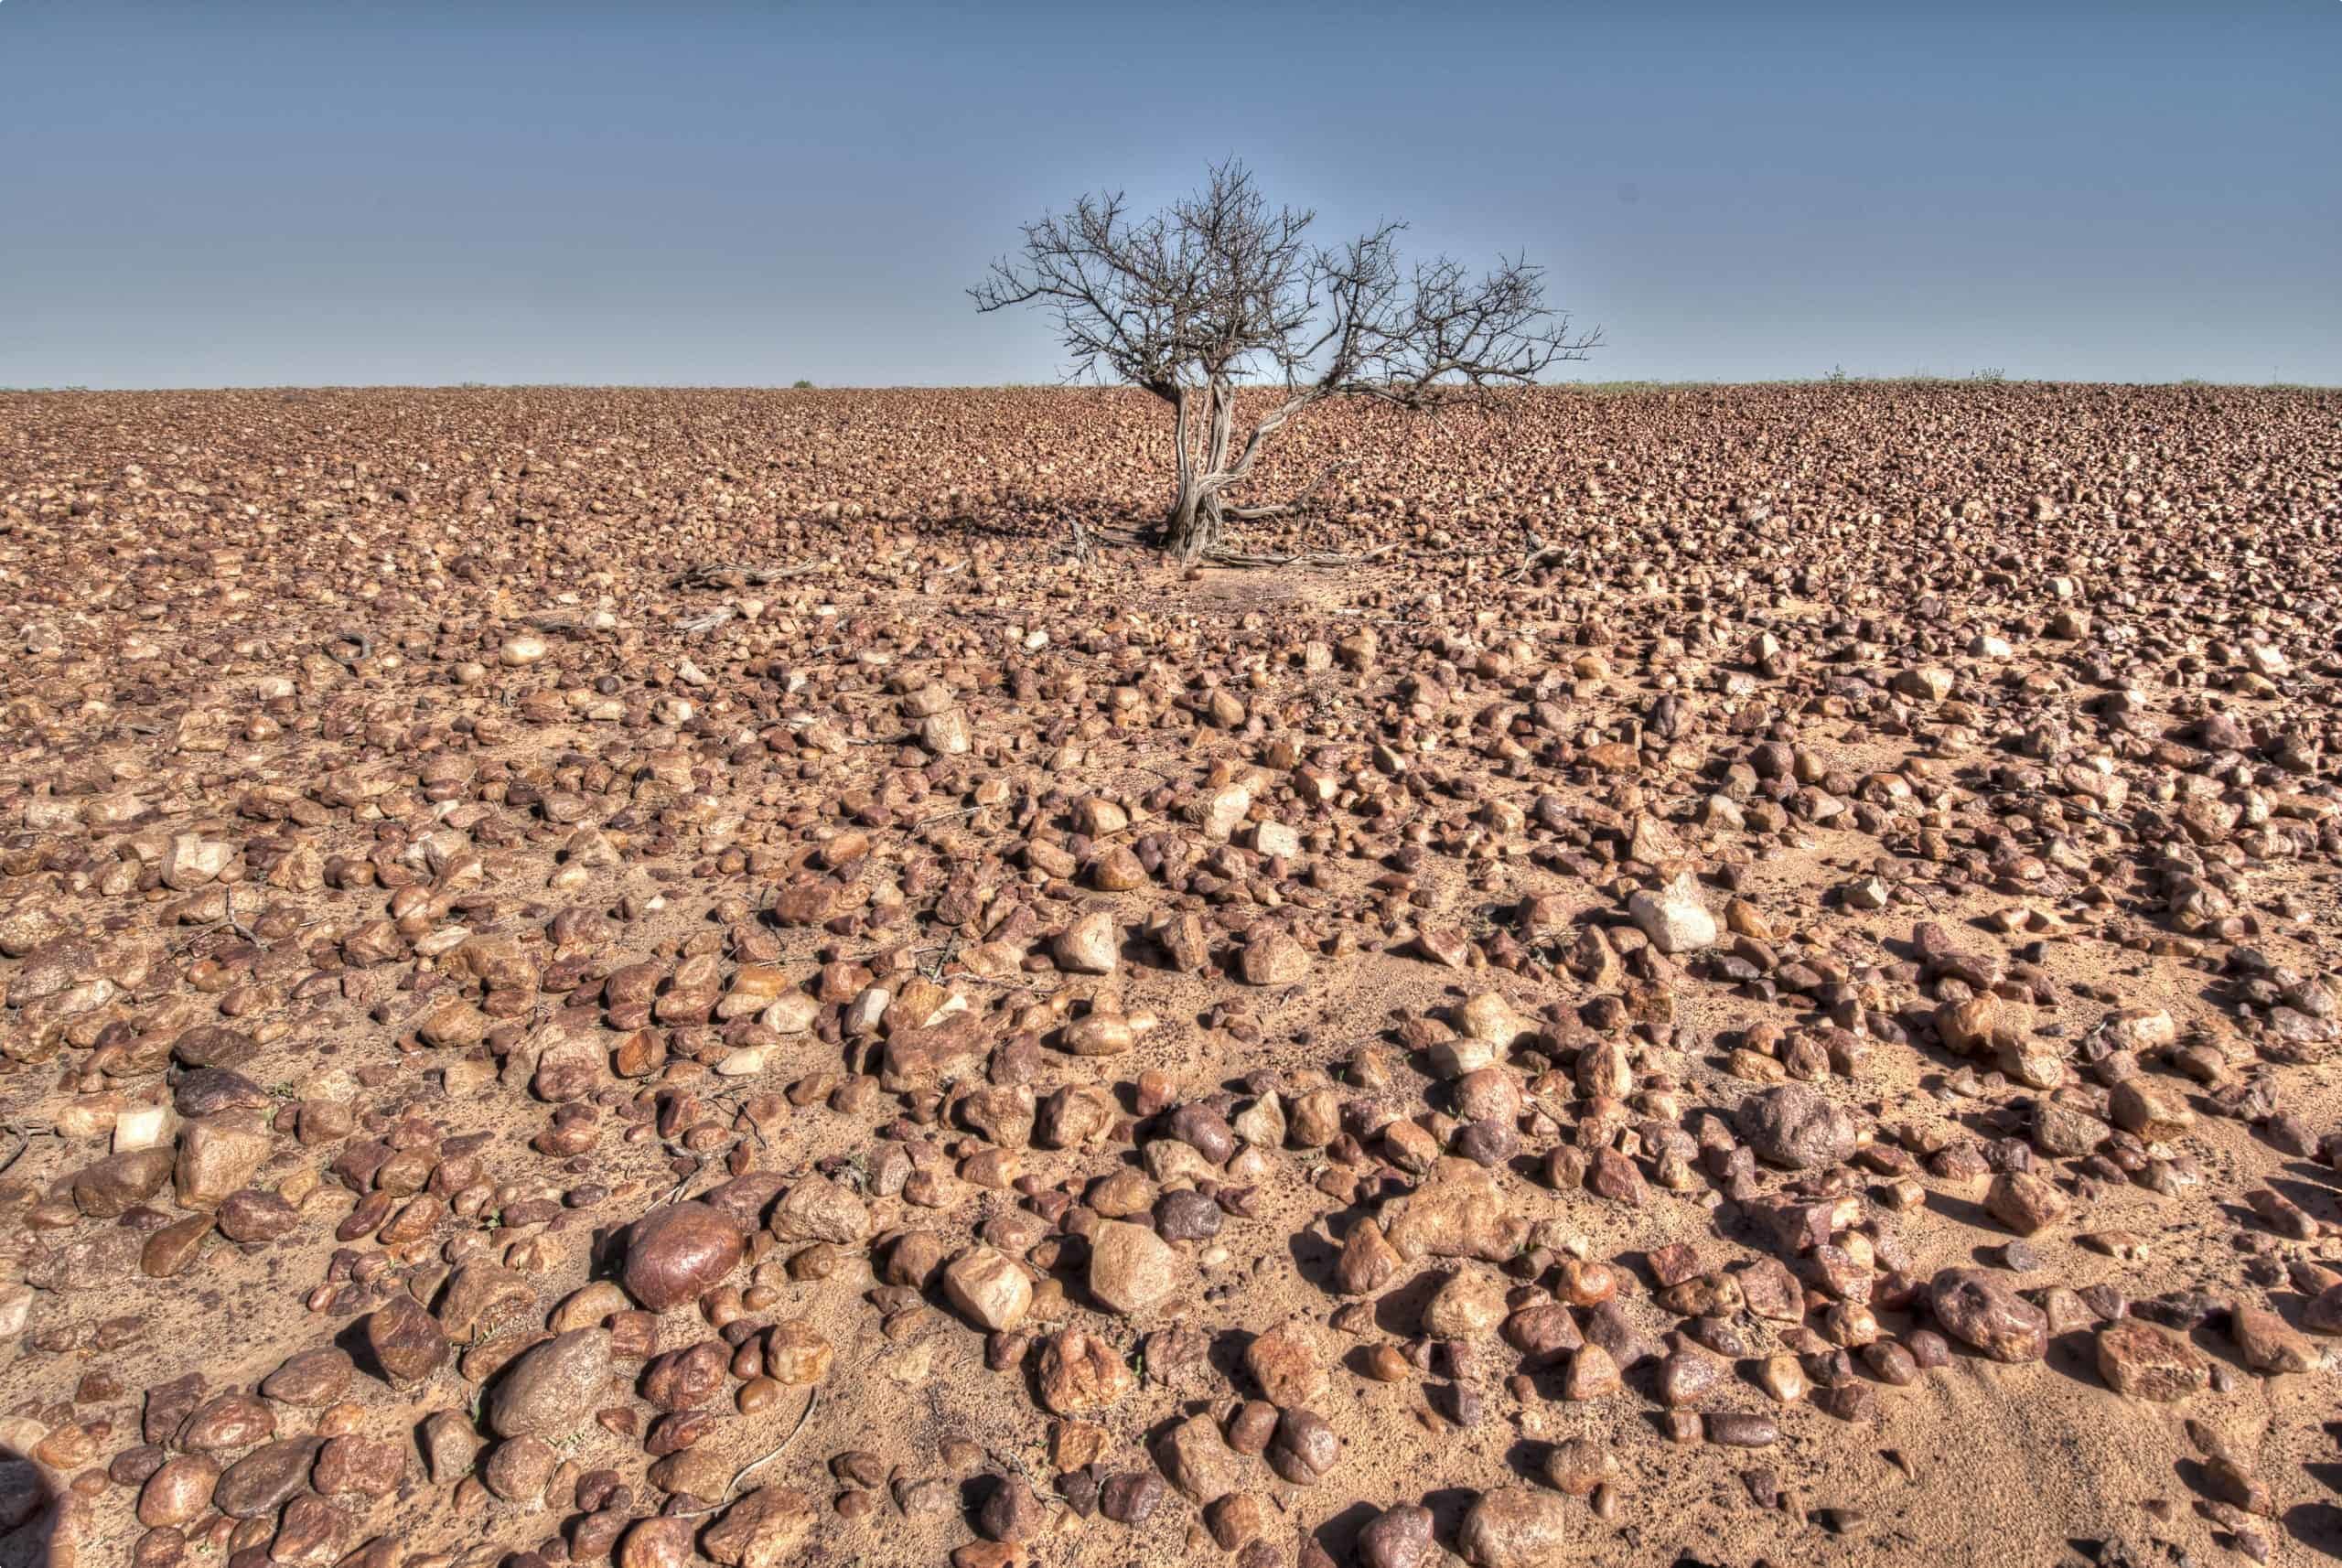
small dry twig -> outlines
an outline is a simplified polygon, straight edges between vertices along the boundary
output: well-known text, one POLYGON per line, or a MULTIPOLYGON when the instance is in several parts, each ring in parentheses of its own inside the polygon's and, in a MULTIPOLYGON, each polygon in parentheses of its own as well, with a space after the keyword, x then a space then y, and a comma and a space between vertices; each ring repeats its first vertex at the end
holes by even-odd
POLYGON ((703 1509, 693 1510, 678 1510, 674 1517, 701 1517, 725 1508, 738 1493, 742 1481, 751 1473, 780 1455, 802 1431, 818 1402, 819 1386, 809 1388, 806 1403, 791 1430, 779 1443, 736 1471, 723 1498, 703 1509))
POLYGON ((1347 567, 1370 563, 1392 553, 1396 548, 1396 543, 1387 543, 1364 553, 1305 553, 1281 556, 1270 556, 1222 551, 1209 552, 1203 558, 1213 565, 1244 568, 1277 568, 1292 566, 1320 567, 1347 567))

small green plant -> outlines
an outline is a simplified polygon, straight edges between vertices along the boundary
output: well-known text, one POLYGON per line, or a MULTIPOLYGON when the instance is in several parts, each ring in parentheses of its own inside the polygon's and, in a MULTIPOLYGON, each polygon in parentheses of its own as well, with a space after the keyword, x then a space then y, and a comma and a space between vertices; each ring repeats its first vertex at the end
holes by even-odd
POLYGON ((2006 379, 2004 371, 1996 367, 1976 369, 1971 371, 1968 379, 1972 382, 1982 384, 2000 384, 2004 382, 2006 379))
POLYGON ((792 390, 814 390, 815 383, 810 380, 801 378, 792 382, 792 390))
POLYGON ((1832 384, 1842 384, 1849 381, 1849 374, 1841 364, 1834 364, 1822 379, 1827 382, 1832 384))

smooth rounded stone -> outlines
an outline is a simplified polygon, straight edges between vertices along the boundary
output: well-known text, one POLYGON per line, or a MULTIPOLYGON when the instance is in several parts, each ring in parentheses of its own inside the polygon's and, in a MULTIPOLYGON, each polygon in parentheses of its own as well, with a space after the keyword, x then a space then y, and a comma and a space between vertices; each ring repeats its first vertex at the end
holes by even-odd
POLYGON ((159 1228, 146 1237, 138 1252, 137 1263, 140 1273, 151 1278, 171 1278, 182 1273, 197 1260, 207 1239, 214 1233, 215 1226, 210 1215, 198 1213, 159 1228))
POLYGON ((249 1519, 274 1513, 292 1495, 303 1489, 324 1441, 315 1436, 290 1439, 264 1444, 223 1470, 213 1490, 212 1504, 221 1513, 234 1519, 249 1519))
POLYGON ((1466 1268, 1451 1276, 1426 1303, 1422 1315, 1422 1331, 1435 1337, 1459 1339, 1477 1337, 1493 1331, 1509 1316, 1508 1287, 1500 1278, 1486 1271, 1466 1268))
POLYGON ((604 1401, 613 1367, 613 1337, 606 1328, 591 1327, 572 1330, 529 1348, 514 1359, 489 1394, 485 1412, 489 1428, 503 1437, 562 1437, 579 1430, 604 1401))
POLYGON ((1729 1366, 1722 1359, 1686 1342, 1662 1359, 1659 1371, 1658 1395, 1661 1403, 1673 1409, 1703 1402, 1724 1384, 1729 1375, 1729 1366))
POLYGON ((1422 1568, 1430 1559, 1434 1547, 1434 1518, 1430 1509, 1414 1504, 1399 1504, 1384 1510, 1361 1528, 1356 1541, 1360 1568, 1422 1568))
POLYGON ((450 1347, 437 1322, 410 1296, 399 1294, 366 1317, 364 1339, 375 1364, 393 1388, 406 1389, 430 1378, 449 1359, 450 1347))
POLYGON ((650 1312, 664 1312, 694 1300, 723 1280, 741 1262, 746 1238, 734 1219, 704 1203, 688 1201, 664 1207, 635 1223, 628 1230, 622 1282, 628 1294, 650 1312))
POLYGON ((706 1557, 723 1568, 785 1568, 802 1560, 804 1546, 814 1530, 820 1518, 813 1499, 802 1491, 781 1486, 764 1486, 747 1493, 731 1504, 702 1535, 700 1545, 706 1557))
POLYGON ((1703 1417, 1706 1440, 1717 1445, 1746 1448, 1769 1447, 1778 1440, 1778 1426, 1773 1417, 1761 1412, 1714 1412, 1703 1417))
POLYGON ((1921 1369, 1911 1351, 1893 1340, 1879 1339, 1862 1347, 1860 1354, 1864 1365, 1879 1381, 1889 1386, 1905 1387, 1918 1380, 1921 1369))
POLYGON ((1021 1264, 992 1247, 977 1247, 945 1267, 942 1275, 943 1290, 951 1304, 978 1326, 994 1332, 1012 1330, 1026 1316, 1034 1297, 1033 1281, 1021 1264))
POLYGON ((1065 1329, 1046 1341, 1036 1372, 1043 1405, 1059 1415, 1076 1415, 1108 1408, 1128 1395, 1136 1385, 1135 1376, 1114 1348, 1101 1338, 1079 1329, 1065 1329))
POLYGON ((247 1393, 224 1393, 202 1403, 188 1413, 177 1430, 176 1444, 182 1448, 203 1453, 227 1453, 249 1447, 274 1436, 277 1425, 274 1412, 263 1400, 247 1393))
POLYGON ((1311 1486, 1330 1471, 1339 1457, 1340 1443, 1330 1424, 1314 1412, 1300 1408, 1286 1408, 1281 1414, 1266 1455, 1272 1468, 1284 1479, 1297 1486, 1311 1486))
POLYGON ((2102 1378, 2118 1393, 2159 1402, 2175 1402, 2208 1388, 2210 1380, 2210 1361, 2204 1354, 2173 1334, 2136 1318, 2122 1317, 2098 1329, 2095 1341, 2096 1364, 2102 1378))
POLYGON ((1457 1532, 1457 1551, 1475 1568, 1559 1568, 1572 1543, 1571 1503, 1556 1493, 1520 1487, 1507 1487, 1482 1493, 1467 1511, 1457 1532))
POLYGON ((1616 1479, 1620 1470, 1611 1445, 1598 1438, 1579 1436, 1557 1444, 1546 1456, 1542 1469, 1547 1483, 1564 1495, 1580 1498, 1589 1497, 1601 1486, 1616 1479))
MULTIPOLYGON (((300 1217, 297 1208, 281 1194, 258 1188, 244 1188, 229 1195, 219 1206, 216 1223, 220 1235, 239 1244, 257 1244, 279 1239, 297 1228, 300 1217)), ((395 1239, 387 1226, 381 1234, 386 1240, 395 1239)))
POLYGON ((1857 1133, 1852 1117, 1845 1110, 1805 1084, 1789 1083, 1767 1090, 1743 1101, 1735 1115, 1738 1134, 1759 1158, 1789 1169, 1804 1169, 1839 1165, 1853 1156, 1857 1133))
POLYGON ((1224 1165, 1236 1150, 1237 1135, 1226 1118, 1208 1105, 1189 1101, 1170 1112, 1164 1124, 1165 1136, 1191 1145, 1214 1165, 1224 1165))
POLYGON ((543 1437, 526 1436, 504 1440, 490 1450, 480 1470, 481 1481, 493 1495, 507 1501, 525 1501, 542 1497, 559 1459, 552 1446, 543 1437))
POLYGON ((169 1459, 145 1481, 136 1503, 136 1518, 150 1528, 184 1525, 197 1519, 209 1505, 220 1471, 216 1462, 202 1455, 182 1455, 169 1459))
POLYGON ((722 1500, 735 1468, 712 1445, 694 1445, 664 1455, 650 1466, 645 1476, 651 1486, 671 1496, 688 1498, 709 1503, 722 1500))
POLYGON ((2047 1316, 1991 1273, 1981 1270, 1954 1268, 1942 1271, 1931 1282, 1928 1303, 1935 1320, 1950 1337, 1998 1361, 2014 1363, 2041 1359, 2046 1355, 2048 1334, 2047 1316))
POLYGON ((1090 1293, 1112 1312, 1127 1316, 1144 1313, 1176 1293, 1192 1270, 1177 1251, 1150 1229, 1119 1220, 1100 1223, 1093 1234, 1087 1279, 1090 1293))
POLYGON ((338 1347, 327 1346, 296 1354, 285 1361, 261 1383, 259 1391, 264 1397, 300 1408, 321 1409, 338 1401, 349 1387, 354 1376, 354 1363, 349 1353, 338 1347))
POLYGON ((1214 1543, 1223 1552, 1234 1552, 1258 1540, 1265 1522, 1263 1508, 1258 1498, 1247 1492, 1233 1492, 1215 1500, 1203 1510, 1203 1522, 1214 1543))
POLYGON ((2023 1236, 2034 1236, 2063 1218, 2070 1205, 2065 1194, 2049 1179, 2028 1171, 2004 1171, 1994 1176, 1985 1196, 1985 1208, 1997 1220, 2023 1236))

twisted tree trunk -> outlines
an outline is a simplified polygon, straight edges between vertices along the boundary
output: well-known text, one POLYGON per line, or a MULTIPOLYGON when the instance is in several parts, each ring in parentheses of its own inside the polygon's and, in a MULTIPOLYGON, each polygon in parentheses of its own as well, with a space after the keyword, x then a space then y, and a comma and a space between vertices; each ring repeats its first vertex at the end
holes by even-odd
POLYGON ((1165 548, 1184 564, 1192 564, 1218 547, 1227 517, 1219 491, 1231 440, 1234 400, 1232 389, 1219 381, 1200 391, 1204 405, 1199 414, 1193 405, 1198 392, 1181 387, 1177 395, 1175 441, 1177 456, 1177 489, 1165 529, 1165 548))

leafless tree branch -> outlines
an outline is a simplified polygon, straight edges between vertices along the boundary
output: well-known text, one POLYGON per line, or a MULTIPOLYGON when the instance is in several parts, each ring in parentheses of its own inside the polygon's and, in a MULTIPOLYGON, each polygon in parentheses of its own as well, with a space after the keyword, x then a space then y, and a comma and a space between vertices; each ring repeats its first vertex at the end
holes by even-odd
POLYGON ((1543 271, 1515 256, 1477 275, 1445 256, 1402 268, 1397 244, 1405 225, 1389 221, 1338 246, 1313 246, 1306 238, 1316 214, 1289 207, 1272 209, 1243 166, 1231 160, 1212 168, 1204 188, 1150 218, 1133 218, 1123 192, 1082 196, 1070 210, 1024 226, 1020 253, 999 260, 971 295, 982 313, 1030 304, 1053 315, 1074 376, 1142 387, 1173 406, 1176 492, 1165 526, 1165 544, 1187 562, 1216 550, 1225 521, 1287 514, 1316 492, 1336 469, 1284 502, 1232 506, 1224 493, 1250 479, 1262 451, 1289 422, 1325 399, 1358 396, 1412 410, 1434 409, 1499 386, 1531 384, 1558 361, 1583 360, 1600 341, 1599 330, 1574 334, 1566 315, 1546 305, 1543 271), (1284 393, 1236 443, 1237 391, 1265 378, 1284 393))

